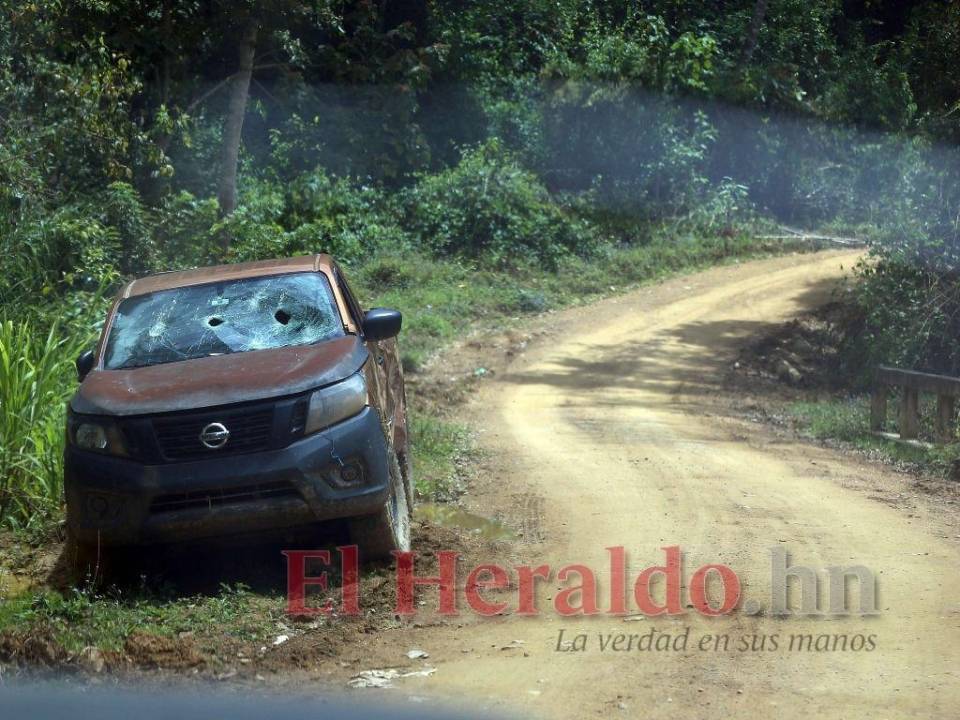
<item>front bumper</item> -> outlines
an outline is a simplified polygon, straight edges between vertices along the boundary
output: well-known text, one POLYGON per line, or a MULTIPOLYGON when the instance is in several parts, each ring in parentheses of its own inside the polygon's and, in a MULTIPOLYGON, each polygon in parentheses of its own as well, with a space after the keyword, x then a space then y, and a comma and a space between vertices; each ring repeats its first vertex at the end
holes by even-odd
POLYGON ((220 456, 191 462, 149 465, 126 458, 103 455, 68 446, 65 455, 65 489, 69 529, 79 541, 114 546, 172 542, 296 526, 319 521, 375 513, 386 502, 389 491, 388 451, 377 411, 369 407, 355 417, 277 450, 220 456))

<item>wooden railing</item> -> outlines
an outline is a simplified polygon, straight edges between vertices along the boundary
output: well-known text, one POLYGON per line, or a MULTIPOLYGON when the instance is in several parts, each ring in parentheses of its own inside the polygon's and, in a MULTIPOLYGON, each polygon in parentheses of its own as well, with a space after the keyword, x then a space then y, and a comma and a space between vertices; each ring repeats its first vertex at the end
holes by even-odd
POLYGON ((956 401, 960 396, 960 378, 904 370, 881 366, 876 370, 874 387, 871 404, 871 431, 882 432, 886 421, 888 393, 891 387, 902 387, 902 397, 899 415, 900 437, 904 439, 917 439, 919 432, 920 417, 919 406, 919 392, 927 392, 937 395, 936 437, 939 442, 950 442, 956 439, 954 422, 956 401))

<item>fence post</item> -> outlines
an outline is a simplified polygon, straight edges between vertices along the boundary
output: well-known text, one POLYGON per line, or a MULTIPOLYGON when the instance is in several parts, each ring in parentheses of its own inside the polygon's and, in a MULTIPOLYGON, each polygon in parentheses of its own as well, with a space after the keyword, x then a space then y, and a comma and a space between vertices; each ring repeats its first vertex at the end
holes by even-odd
POLYGON ((938 395, 938 403, 936 429, 937 438, 940 442, 947 443, 951 441, 955 436, 954 424, 955 406, 955 398, 945 395, 938 395))
POLYGON ((919 434, 919 391, 914 388, 903 387, 902 401, 900 411, 900 437, 904 439, 916 439, 919 434))
POLYGON ((887 387, 877 382, 874 388, 871 399, 870 420, 870 429, 873 431, 883 431, 886 421, 888 392, 887 387))

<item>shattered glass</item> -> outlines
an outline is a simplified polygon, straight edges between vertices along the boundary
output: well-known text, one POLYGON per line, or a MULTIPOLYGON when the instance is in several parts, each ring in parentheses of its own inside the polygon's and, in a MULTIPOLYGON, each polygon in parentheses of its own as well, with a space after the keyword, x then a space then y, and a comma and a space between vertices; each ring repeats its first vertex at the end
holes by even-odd
POLYGON ((315 343, 345 334, 342 323, 328 280, 322 274, 309 272, 238 280, 171 289, 125 299, 120 303, 107 341, 105 368, 117 369, 160 364, 208 356, 315 343))

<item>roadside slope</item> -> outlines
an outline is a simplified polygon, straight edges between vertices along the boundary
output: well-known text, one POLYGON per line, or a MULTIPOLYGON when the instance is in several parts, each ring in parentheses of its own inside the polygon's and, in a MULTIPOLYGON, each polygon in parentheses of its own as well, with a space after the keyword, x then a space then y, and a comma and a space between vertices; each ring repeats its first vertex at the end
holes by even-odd
MULTIPOLYGON (((705 619, 695 615, 628 622, 616 617, 559 618, 549 601, 559 583, 545 585, 538 618, 461 619, 424 628, 407 627, 382 634, 364 647, 364 663, 400 658, 407 647, 426 647, 438 671, 431 677, 404 680, 404 690, 499 709, 519 708, 552 717, 580 717, 614 708, 656 716, 705 711, 799 716, 951 715, 960 701, 960 587, 955 518, 921 509, 909 515, 878 500, 904 479, 823 449, 771 440, 746 423, 723 416, 722 375, 746 338, 824 300, 858 255, 832 252, 755 262, 681 278, 596 305, 550 316, 551 335, 487 384, 470 407, 481 429, 481 443, 489 459, 474 502, 528 529, 514 559, 530 564, 582 562, 598 570, 603 609, 607 591, 607 546, 626 545, 633 572, 663 561, 662 545, 683 547, 685 580, 701 564, 720 561, 734 568, 744 582, 743 598, 769 605, 770 547, 785 547, 795 562, 814 568, 861 563, 878 575, 879 617, 776 619, 766 614, 705 619), (738 651, 742 635, 874 634, 876 650, 851 652, 738 651), (647 633, 652 628, 675 635, 691 627, 687 652, 600 652, 597 633, 647 633), (585 653, 555 652, 560 628, 568 638, 581 631, 590 637, 585 653), (731 635, 729 651, 698 652, 694 641, 706 633, 731 635)), ((434 589, 422 594, 434 606, 434 589)))

